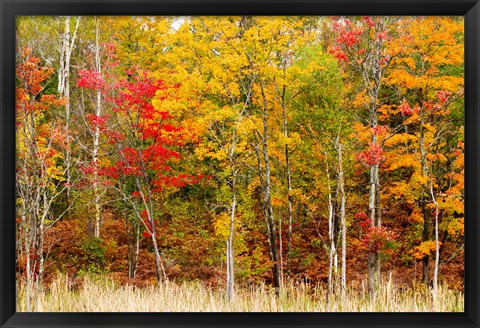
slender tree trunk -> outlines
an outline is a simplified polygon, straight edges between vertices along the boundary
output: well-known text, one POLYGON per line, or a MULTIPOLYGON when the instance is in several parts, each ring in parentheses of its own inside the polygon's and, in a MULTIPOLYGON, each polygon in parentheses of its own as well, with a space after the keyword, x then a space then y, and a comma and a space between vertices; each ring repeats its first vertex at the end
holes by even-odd
POLYGON ((292 254, 292 249, 293 245, 292 244, 293 222, 293 211, 292 188, 291 177, 289 160, 289 156, 288 145, 285 146, 286 164, 287 175, 288 207, 288 233, 287 256, 287 274, 290 279, 292 272, 292 258, 291 260, 292 254))
POLYGON ((167 280, 167 278, 165 270, 160 253, 157 242, 156 237, 155 227, 152 219, 152 229, 151 238, 153 246, 154 252, 156 269, 157 279, 158 282, 163 282, 167 280))
POLYGON ((136 275, 137 266, 139 257, 140 247, 140 225, 137 221, 136 228, 136 232, 135 236, 136 240, 135 257, 134 264, 133 277, 137 276, 136 275))
MULTIPOLYGON (((370 170, 370 181, 369 202, 370 228, 381 227, 381 212, 379 211, 380 205, 380 201, 379 197, 380 193, 379 176, 379 164, 372 164, 370 170)), ((368 255, 368 270, 369 282, 368 287, 369 293, 372 298, 376 295, 380 279, 380 260, 378 252, 374 252, 370 251, 368 255)), ((375 128, 377 126, 376 107, 376 92, 371 96, 372 100, 372 107, 370 111, 370 120, 371 128, 375 128)), ((374 133, 372 136, 372 143, 377 143, 377 137, 374 133)))
POLYGON ((236 174, 234 171, 232 174, 232 188, 231 186, 232 194, 232 199, 230 213, 230 219, 229 236, 227 242, 227 273, 226 292, 227 300, 232 302, 234 294, 234 255, 233 253, 234 229, 236 209, 236 174))
POLYGON ((329 239, 330 243, 329 248, 329 258, 328 281, 328 299, 330 299, 330 296, 333 291, 333 274, 334 258, 336 254, 335 239, 335 226, 334 209, 333 207, 331 191, 329 189, 328 198, 328 206, 329 212, 328 219, 329 239))
POLYGON ((16 178, 16 189, 18 197, 21 199, 21 208, 16 208, 21 218, 20 229, 18 236, 21 247, 20 259, 24 255, 25 261, 25 291, 26 311, 31 311, 32 287, 31 256, 32 219, 31 217, 32 207, 35 203, 35 189, 39 186, 33 186, 30 182, 28 177, 30 156, 34 156, 31 150, 31 140, 26 138, 31 134, 29 130, 31 126, 29 122, 29 116, 27 116, 21 132, 25 137, 26 150, 22 156, 18 156, 17 163, 17 167, 21 169, 21 173, 17 173, 16 178))
MULTIPOLYGON (((380 188, 379 169, 379 165, 376 165, 375 176, 374 178, 375 182, 375 208, 376 222, 376 226, 381 229, 382 223, 382 217, 380 201, 380 188)), ((378 252, 376 255, 376 266, 375 270, 376 274, 376 278, 377 285, 380 281, 381 271, 381 266, 380 255, 378 252)))
POLYGON ((71 155, 70 146, 70 133, 69 129, 70 113, 70 95, 69 84, 67 87, 67 82, 69 79, 69 56, 70 34, 70 16, 66 16, 64 23, 64 32, 62 36, 62 44, 60 56, 60 65, 58 81, 58 91, 65 99, 65 130, 67 141, 67 148, 65 153, 66 179, 67 188, 66 193, 66 202, 68 208, 70 201, 70 189, 69 185, 71 180, 70 173, 70 159, 71 155))
MULTIPOLYGON (((149 181, 146 169, 142 161, 141 165, 142 167, 143 179, 141 183, 140 177, 135 177, 135 182, 139 193, 143 203, 143 206, 147 213, 147 218, 149 225, 148 229, 151 237, 155 261, 156 275, 158 284, 167 280, 167 278, 160 251, 158 245, 156 235, 156 227, 154 218, 153 209, 152 196, 149 187, 149 181), (145 191, 142 187, 142 183, 145 185, 145 191)), ((140 217, 139 213, 136 214, 140 217)))
MULTIPOLYGON (((377 225, 378 216, 376 215, 376 211, 378 204, 376 197, 379 193, 377 190, 378 182, 378 164, 373 164, 370 168, 370 180, 369 203, 369 207, 370 227, 373 228, 377 225)), ((373 298, 376 294, 377 288, 379 281, 379 262, 378 253, 370 251, 368 255, 368 288, 370 297, 373 298)), ((376 107, 376 94, 372 91, 370 97, 371 97, 370 124, 371 128, 375 128, 377 126, 376 107)), ((377 143, 377 138, 374 133, 372 136, 372 143, 377 143)))
MULTIPOLYGON (((293 209, 292 194, 291 196, 292 186, 291 176, 290 161, 289 150, 288 143, 286 143, 284 148, 285 158, 285 166, 287 185, 287 197, 288 207, 287 211, 288 229, 287 255, 287 273, 288 277, 291 277, 291 264, 292 242, 292 229, 293 209)), ((283 129, 284 135, 288 140, 288 127, 287 114, 285 100, 285 95, 286 89, 285 84, 283 87, 281 100, 283 115, 283 129)))
POLYGON ((19 194, 22 200, 22 220, 23 234, 22 239, 25 256, 25 272, 26 284, 25 289, 26 311, 32 311, 32 302, 34 299, 34 272, 35 268, 34 257, 32 251, 36 248, 34 246, 36 225, 34 215, 36 211, 35 207, 39 205, 39 185, 33 186, 32 185, 28 172, 32 171, 32 166, 35 167, 35 163, 31 163, 36 153, 35 146, 33 141, 35 137, 35 131, 33 114, 26 116, 22 132, 25 137, 25 146, 26 150, 22 157, 22 176, 16 175, 17 182, 16 186, 19 194))
POLYGON ((70 98, 70 66, 71 56, 76 36, 80 21, 80 17, 77 18, 75 29, 72 38, 70 34, 70 16, 66 16, 64 24, 64 32, 62 36, 62 45, 60 53, 60 65, 58 83, 58 93, 64 97, 65 101, 65 132, 67 140, 67 143, 65 155, 65 172, 66 194, 67 214, 70 207, 71 168, 71 139, 69 122, 70 124, 70 109, 71 105, 70 98))
POLYGON ((338 280, 338 258, 339 260, 338 253, 338 247, 336 243, 334 246, 335 247, 333 261, 333 287, 332 291, 335 292, 338 280))
POLYGON ((237 161, 236 146, 240 138, 237 133, 245 114, 245 111, 249 108, 252 91, 253 80, 247 79, 242 86, 245 98, 241 109, 238 105, 240 104, 240 100, 236 100, 232 94, 231 96, 232 104, 236 111, 236 124, 233 126, 231 143, 228 156, 231 173, 231 189, 232 197, 230 205, 230 218, 229 235, 227 241, 226 266, 227 266, 226 293, 226 297, 229 302, 233 301, 234 295, 235 276, 234 269, 234 247, 235 225, 235 220, 237 204, 237 186, 236 186, 239 170, 237 161))
POLYGON ((437 307, 438 303, 437 304, 438 298, 438 278, 439 264, 440 252, 439 247, 438 224, 439 210, 439 206, 436 200, 433 190, 433 185, 432 178, 430 178, 430 191, 433 202, 435 206, 435 261, 433 281, 433 290, 434 306, 437 307))
POLYGON ((128 217, 127 213, 125 213, 126 234, 127 238, 127 244, 128 250, 127 250, 128 272, 128 277, 129 279, 133 278, 134 266, 135 265, 134 260, 134 239, 133 228, 134 230, 133 224, 130 223, 128 217))
POLYGON ((151 234, 151 238, 153 246, 154 252, 156 269, 157 277, 157 282, 166 282, 167 278, 160 251, 158 245, 156 235, 156 230, 155 221, 153 215, 153 208, 151 200, 151 196, 149 192, 147 196, 149 200, 147 208, 148 219, 150 223, 152 229, 151 234))
MULTIPOLYGON (((378 254, 375 252, 368 252, 368 285, 369 295, 373 298, 376 292, 376 287, 378 282, 377 277, 377 260, 378 254)), ((376 177, 376 165, 372 165, 370 171, 370 192, 369 203, 370 223, 370 227, 375 228, 375 207, 376 203, 375 201, 376 191, 375 193, 376 185, 375 181, 376 177)))
POLYGON ((261 139, 262 145, 262 150, 265 168, 264 202, 265 203, 267 220, 270 227, 270 237, 272 248, 272 255, 273 267, 272 266, 274 286, 277 294, 278 295, 281 282, 277 244, 277 234, 276 227, 271 199, 271 176, 270 161, 268 147, 268 140, 269 136, 268 131, 268 106, 262 81, 261 80, 260 85, 263 102, 263 113, 262 117, 263 125, 263 135, 261 139))
MULTIPOLYGON (((35 280, 36 286, 35 290, 36 289, 35 293, 36 297, 36 307, 35 311, 42 312, 41 301, 40 295, 41 296, 43 292, 43 280, 44 262, 44 258, 42 249, 44 244, 43 239, 45 238, 41 237, 40 236, 39 244, 39 248, 37 253, 38 255, 38 264, 39 262, 37 276, 35 280)), ((43 233, 43 227, 39 227, 40 231, 40 233, 43 233)))
POLYGON ((340 211, 340 218, 342 238, 342 258, 341 260, 342 264, 341 283, 342 295, 345 296, 346 294, 346 272, 347 268, 346 263, 346 212, 345 214, 346 199, 344 187, 344 176, 342 154, 342 144, 338 141, 338 162, 339 172, 338 177, 339 191, 341 200, 340 211))
POLYGON ((49 209, 50 207, 48 203, 48 196, 45 194, 43 198, 43 204, 42 211, 43 213, 39 216, 40 220, 38 228, 38 234, 37 238, 38 240, 37 255, 39 263, 37 275, 36 280, 36 300, 37 302, 36 307, 36 311, 42 311, 40 299, 40 295, 42 295, 43 289, 44 260, 43 248, 44 250, 45 226, 45 221, 48 215, 49 209))
MULTIPOLYGON (((264 201, 263 200, 262 204, 264 215, 264 220, 267 232, 267 241, 269 254, 269 258, 273 261, 273 250, 271 238, 270 239, 271 233, 271 229, 268 218, 268 214, 266 205, 264 201)), ((261 159, 260 148, 259 144, 258 143, 255 147, 257 160, 257 165, 258 173, 262 194, 266 193, 265 192, 264 181, 264 177, 261 159)), ((261 139, 260 133, 258 133, 259 139, 261 139)))
MULTIPOLYGON (((98 160, 99 146, 100 130, 98 124, 95 125, 93 144, 93 149, 92 153, 94 169, 94 178, 92 186, 93 186, 95 209, 95 219, 94 236, 98 238, 100 235, 101 211, 99 178, 98 172, 99 166, 98 160)), ((100 46, 99 45, 99 23, 97 18, 95 18, 96 26, 96 35, 95 54, 95 58, 96 70, 100 75, 101 73, 100 46)), ((97 117, 101 115, 101 91, 97 89, 96 96, 96 104, 95 113, 97 117)))
MULTIPOLYGON (((422 240, 427 242, 430 238, 430 214, 424 203, 426 200, 422 197, 421 199, 422 203, 421 207, 424 214, 424 223, 423 227, 422 240)), ((427 254, 423 256, 422 261, 422 279, 425 285, 428 286, 430 281, 429 274, 430 276, 429 270, 430 256, 427 254)))
POLYGON ((159 283, 167 280, 167 278, 160 251, 158 245, 156 235, 156 228, 155 221, 153 215, 153 204, 152 204, 150 192, 149 191, 146 197, 148 197, 148 201, 145 200, 145 196, 141 192, 141 196, 145 203, 145 207, 147 211, 148 220, 150 224, 151 229, 150 233, 154 252, 157 280, 159 283))
POLYGON ((60 57, 59 61, 58 80, 57 90, 60 95, 64 95, 65 85, 65 59, 69 43, 70 43, 70 16, 66 16, 64 22, 64 31, 61 35, 61 40, 60 57))
MULTIPOLYGON (((32 281, 31 258, 31 247, 30 236, 31 232, 28 226, 30 226, 30 222, 24 221, 27 226, 25 230, 24 242, 24 246, 26 255, 26 269, 25 267, 26 273, 26 311, 28 312, 32 311, 31 303, 32 295, 32 281)), ((25 216, 25 220, 31 221, 26 217, 25 216)))
POLYGON ((237 194, 236 185, 237 171, 235 163, 235 150, 237 142, 237 138, 236 129, 232 133, 232 143, 229 152, 229 158, 231 169, 231 188, 232 198, 230 208, 230 218, 229 235, 227 241, 226 266, 227 271, 226 288, 226 297, 229 302, 233 301, 234 293, 234 252, 233 247, 235 228, 235 220, 237 201, 237 194))
POLYGON ((279 252, 278 250, 279 258, 279 273, 281 281, 280 280, 280 284, 282 287, 284 283, 283 278, 284 280, 284 271, 283 252, 283 238, 282 223, 283 225, 282 219, 282 215, 278 215, 278 236, 279 252))
POLYGON ((331 184, 330 173, 330 168, 327 159, 327 152, 325 151, 325 159, 327 181, 328 193, 328 239, 329 243, 326 246, 326 250, 328 250, 328 283, 327 298, 327 302, 329 305, 331 294, 333 291, 333 270, 335 251, 336 253, 335 247, 334 224, 335 226, 334 211, 334 207, 332 199, 332 194, 330 184, 331 184))
MULTIPOLYGON (((138 240, 137 231, 137 225, 134 220, 129 218, 128 204, 127 197, 127 192, 124 187, 122 191, 123 198, 124 212, 124 216, 126 229, 127 243, 128 251, 127 255, 128 267, 128 274, 129 280, 135 276, 136 266, 136 255, 135 248, 136 240, 138 240)), ((122 181, 122 185, 125 186, 125 181, 122 181)))
MULTIPOLYGON (((422 241, 425 242, 430 240, 430 211, 427 206, 428 198, 428 187, 425 186, 423 189, 422 195, 420 199, 421 204, 420 205, 424 221, 423 226, 422 241)), ((420 140, 419 138, 420 146, 420 155, 422 174, 423 178, 428 176, 428 166, 426 157, 427 153, 425 148, 424 131, 424 116, 423 107, 421 107, 420 112, 420 140)), ((426 286, 428 286, 430 281, 429 272, 430 257, 427 253, 422 259, 423 269, 423 280, 426 286)))
MULTIPOLYGON (((383 48, 383 40, 375 40, 369 56, 365 62, 361 64, 360 69, 362 73, 363 84, 366 89, 370 99, 369 120, 370 128, 374 128, 378 125, 377 116, 377 103, 379 91, 382 83, 382 76, 384 68, 382 68, 380 62, 384 56, 382 52, 383 48)), ((369 214, 372 228, 376 227, 381 228, 380 196, 379 169, 379 164, 373 164, 370 169, 370 183, 369 206, 369 214)), ((380 280, 380 258, 378 252, 369 252, 368 257, 368 286, 369 294, 371 298, 375 297, 377 292, 377 287, 380 280)), ((380 31, 387 32, 385 18, 379 24, 377 33, 380 31)), ((377 138, 375 134, 372 134, 372 143, 377 143, 377 138)))

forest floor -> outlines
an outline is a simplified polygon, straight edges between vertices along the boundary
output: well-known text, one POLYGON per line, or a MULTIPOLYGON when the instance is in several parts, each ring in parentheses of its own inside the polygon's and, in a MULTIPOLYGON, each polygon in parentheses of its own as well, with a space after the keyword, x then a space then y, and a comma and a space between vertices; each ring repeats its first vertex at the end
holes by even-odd
MULTIPOLYGON (((32 307, 33 312, 464 312, 464 297, 462 292, 454 291, 443 286, 439 287, 438 303, 434 302, 431 290, 423 288, 397 288, 387 281, 381 285, 377 298, 371 300, 365 287, 347 288, 346 295, 342 297, 341 293, 333 294, 329 297, 325 287, 319 286, 313 288, 303 284, 295 285, 291 284, 282 289, 278 297, 270 286, 258 285, 247 288, 236 288, 233 302, 226 302, 224 290, 193 282, 178 283, 168 282, 160 285, 141 288, 118 285, 110 279, 101 277, 83 277, 80 286, 73 286, 67 276, 58 276, 39 297, 32 307)), ((26 311, 25 296, 26 289, 24 284, 18 284, 17 289, 17 311, 22 312, 26 311)))

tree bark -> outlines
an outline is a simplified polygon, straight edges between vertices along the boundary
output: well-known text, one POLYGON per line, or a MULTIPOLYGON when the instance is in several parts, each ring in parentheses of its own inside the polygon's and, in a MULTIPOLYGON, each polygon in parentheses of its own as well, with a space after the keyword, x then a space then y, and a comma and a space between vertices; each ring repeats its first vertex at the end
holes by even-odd
MULTIPOLYGON (((286 143, 284 148, 285 160, 285 166, 287 186, 287 197, 288 207, 287 212, 288 230, 287 253, 287 273, 288 277, 291 277, 291 264, 292 242, 292 231, 293 209, 293 204, 291 192, 292 190, 291 170, 290 165, 290 159, 288 143, 286 143)), ((283 87, 281 100, 283 115, 283 130, 285 138, 288 139, 288 128, 287 113, 285 101, 285 95, 286 89, 285 84, 283 87)))
POLYGON ((270 161, 268 147, 268 140, 269 136, 268 131, 268 108, 267 99, 264 90, 263 81, 260 81, 260 86, 263 102, 263 113, 262 117, 263 127, 263 135, 261 139, 264 164, 265 170, 264 183, 264 205, 265 203, 266 216, 269 228, 269 238, 271 242, 271 250, 273 266, 272 265, 273 280, 276 293, 278 296, 281 282, 279 266, 279 259, 277 245, 277 234, 276 227, 271 199, 271 174, 270 161))
MULTIPOLYGON (((267 240, 269 256, 270 260, 274 259, 273 258, 272 242, 270 237, 271 235, 270 225, 269 223, 267 209, 266 205, 264 201, 262 201, 262 207, 264 215, 264 220, 267 232, 267 240)), ((260 148, 258 142, 255 148, 257 160, 257 170, 260 183, 260 187, 263 195, 265 191, 264 182, 264 177, 261 159, 260 148)), ((258 135, 259 139, 261 139, 260 133, 257 131, 255 131, 259 134, 255 134, 255 138, 258 135)))
POLYGON ((71 56, 76 37, 76 36, 80 21, 80 17, 77 18, 75 29, 72 38, 70 34, 70 16, 66 16, 64 23, 64 32, 62 36, 62 44, 60 54, 60 64, 58 82, 58 91, 59 95, 63 96, 65 100, 65 130, 67 141, 67 145, 65 153, 66 187, 66 196, 67 210, 70 206, 71 172, 71 150, 70 121, 70 109, 71 105, 70 98, 70 66, 71 56))
POLYGON ((128 251, 127 255, 128 265, 128 275, 129 279, 133 278, 136 274, 137 258, 137 254, 136 249, 138 249, 139 237, 139 225, 136 221, 135 218, 131 219, 129 217, 128 205, 127 196, 127 192, 125 189, 125 181, 122 181, 123 188, 122 193, 124 209, 124 216, 126 228, 127 243, 128 251))
POLYGON ((331 294, 333 291, 333 272, 334 258, 336 254, 335 239, 335 218, 334 207, 332 199, 331 183, 330 174, 330 170, 327 159, 327 153, 325 150, 326 173, 327 177, 328 197, 328 239, 329 243, 326 246, 326 250, 328 250, 328 276, 327 303, 329 303, 331 294))
MULTIPOLYGON (((378 253, 370 251, 368 255, 368 285, 369 294, 372 298, 376 293, 378 282, 378 253)), ((376 203, 375 199, 376 193, 376 179, 378 179, 378 165, 372 165, 370 171, 370 192, 369 203, 370 223, 370 227, 373 228, 376 226, 375 221, 376 218, 375 213, 375 207, 376 203)))
POLYGON ((333 206, 332 201, 332 196, 329 190, 328 199, 329 216, 328 218, 329 240, 330 241, 329 250, 329 259, 328 282, 328 299, 333 291, 333 277, 334 257, 336 256, 335 237, 335 218, 333 206))
POLYGON ((342 145, 339 141, 337 144, 338 148, 338 168, 339 166, 338 175, 338 187, 340 195, 341 200, 340 211, 340 218, 342 238, 342 258, 341 260, 342 264, 341 281, 341 285, 342 295, 345 296, 346 294, 346 272, 347 268, 346 257, 346 212, 345 214, 346 199, 344 187, 344 176, 342 154, 342 145))
MULTIPOLYGON (((94 179, 92 184, 93 188, 94 196, 95 211, 94 234, 95 237, 100 237, 101 210, 100 197, 99 175, 98 174, 99 165, 98 160, 99 146, 100 130, 98 124, 95 127, 93 139, 93 149, 92 154, 94 169, 94 179)), ((95 18, 96 37, 95 52, 95 57, 96 71, 101 75, 101 61, 100 56, 99 35, 100 31, 98 19, 95 18)), ((96 96, 96 102, 95 113, 97 117, 101 115, 101 91, 97 89, 96 96)))
POLYGON ((432 178, 430 178, 430 191, 433 202, 435 206, 435 261, 433 281, 433 292, 434 306, 437 307, 438 305, 437 300, 438 302, 438 282, 439 260, 440 256, 439 245, 438 224, 439 210, 439 206, 436 200, 433 190, 433 185, 432 178))
POLYGON ((156 238, 155 225, 153 219, 149 219, 151 220, 152 227, 151 238, 153 246, 154 252, 156 269, 157 281, 159 282, 163 282, 167 280, 167 278, 165 270, 162 259, 160 253, 156 238))
MULTIPOLYGON (((381 67, 380 63, 383 57, 383 39, 373 40, 370 56, 356 68, 361 72, 364 86, 370 99, 369 118, 370 128, 374 128, 378 125, 377 118, 377 104, 378 96, 382 82, 382 75, 385 68, 381 67)), ((370 169, 369 214, 372 228, 376 227, 381 228, 380 198, 379 169, 379 164, 373 164, 370 169)), ((369 252, 367 261, 368 267, 368 288, 370 297, 376 296, 377 289, 380 279, 380 258, 378 252, 369 252)), ((375 33, 386 32, 386 19, 379 20, 375 33)), ((375 133, 372 136, 372 143, 376 143, 377 139, 375 133)))
MULTIPOLYGON (((424 221, 423 224, 422 243, 430 240, 431 231, 430 230, 430 211, 427 207, 427 203, 429 199, 427 185, 423 189, 422 195, 420 199, 420 205, 424 221)), ((422 175, 425 179, 428 175, 427 153, 425 147, 424 125, 425 123, 423 105, 420 110, 420 125, 419 129, 420 139, 419 138, 420 146, 420 156, 422 175)), ((430 281, 429 267, 430 261, 430 257, 427 253, 422 259, 423 271, 422 269, 423 274, 422 278, 426 286, 428 286, 430 281)), ((420 100, 422 97, 420 93, 420 100)))
POLYGON ((234 235, 235 229, 234 229, 236 209, 236 173, 233 171, 232 184, 231 188, 232 192, 232 199, 230 213, 230 219, 229 236, 227 242, 227 273, 226 292, 227 300, 232 302, 234 294, 234 254, 233 247, 234 235))
POLYGON ((233 301, 234 291, 234 252, 233 247, 235 228, 235 220, 237 200, 236 180, 237 176, 237 171, 235 163, 235 150, 237 142, 237 138, 236 129, 232 133, 232 139, 231 146, 229 150, 229 159, 231 171, 231 188, 232 198, 230 206, 230 211, 229 234, 227 241, 226 264, 227 273, 226 282, 226 297, 229 302, 233 301))

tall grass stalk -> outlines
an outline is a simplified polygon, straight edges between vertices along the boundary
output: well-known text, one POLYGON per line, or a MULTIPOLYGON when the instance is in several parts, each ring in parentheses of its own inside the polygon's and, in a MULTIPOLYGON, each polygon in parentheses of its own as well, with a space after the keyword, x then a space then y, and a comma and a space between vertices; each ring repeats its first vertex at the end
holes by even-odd
MULTIPOLYGON (((277 298, 275 290, 263 284, 235 289, 234 302, 228 302, 223 289, 211 288, 200 283, 188 282, 180 284, 167 282, 160 285, 141 288, 117 285, 110 279, 85 277, 80 288, 72 290, 67 276, 58 276, 40 296, 32 311, 53 312, 435 312, 464 312, 464 293, 452 291, 439 284, 437 303, 435 307, 431 291, 427 289, 395 288, 390 281, 381 283, 377 299, 370 299, 367 286, 361 285, 356 288, 347 288, 345 296, 338 292, 327 297, 327 288, 321 286, 311 287, 304 284, 295 285, 291 284, 285 286, 277 298)), ((25 287, 21 284, 17 285, 17 311, 26 312, 25 287)))

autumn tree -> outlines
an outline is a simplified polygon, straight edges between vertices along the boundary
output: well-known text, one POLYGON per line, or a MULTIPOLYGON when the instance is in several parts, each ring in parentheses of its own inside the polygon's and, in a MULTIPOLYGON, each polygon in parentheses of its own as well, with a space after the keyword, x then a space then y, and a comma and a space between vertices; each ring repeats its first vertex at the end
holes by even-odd
POLYGON ((72 119, 72 102, 70 95, 71 65, 73 60, 75 45, 79 29, 80 17, 77 17, 72 20, 70 16, 60 17, 46 17, 21 17, 17 19, 17 25, 19 33, 23 37, 19 38, 19 49, 28 48, 35 49, 37 56, 55 70, 51 77, 52 83, 57 83, 57 92, 59 96, 63 97, 65 101, 64 112, 58 114, 64 121, 65 134, 68 141, 64 151, 64 156, 63 160, 66 166, 66 183, 67 189, 65 195, 61 196, 66 198, 66 207, 71 208, 71 180, 76 180, 75 171, 76 163, 71 157, 73 142, 73 137, 70 132, 70 122, 72 119))
POLYGON ((302 177, 294 191, 297 196, 298 200, 303 199, 308 208, 310 219, 314 225, 318 237, 314 241, 320 240, 328 258, 328 291, 333 293, 340 265, 342 291, 346 285, 346 239, 347 235, 346 208, 346 192, 345 181, 349 174, 350 168, 349 159, 353 155, 346 145, 352 130, 349 123, 352 119, 351 113, 343 108, 342 100, 343 83, 337 62, 334 57, 327 53, 319 46, 315 45, 303 49, 299 54, 299 58, 294 65, 298 68, 292 72, 298 88, 292 93, 292 127, 299 135, 296 148, 293 166, 295 174, 302 177), (337 259, 341 253, 341 265, 337 259), (326 224, 326 237, 323 232, 326 224))
MULTIPOLYGON (((391 19, 383 17, 364 17, 356 19, 341 18, 334 22, 335 38, 335 43, 330 52, 346 67, 356 74, 361 82, 361 87, 357 97, 357 103, 360 108, 365 109, 368 114, 366 121, 368 125, 373 132, 367 149, 359 153, 359 157, 369 168, 370 172, 368 209, 371 227, 381 228, 382 220, 380 201, 380 186, 379 167, 383 159, 383 150, 377 139, 377 131, 380 127, 378 121, 378 110, 380 103, 379 95, 383 82, 385 72, 393 56, 386 51, 385 42, 390 34, 390 23, 391 19)), ((380 258, 378 253, 370 252, 368 257, 369 287, 369 292, 371 296, 375 295, 380 278, 380 258)))
MULTIPOLYGON (((438 226, 439 210, 437 201, 447 188, 445 176, 455 159, 448 155, 456 145, 452 140, 458 140, 457 126, 462 124, 460 112, 463 90, 463 43, 461 35, 462 27, 459 21, 454 18, 418 17, 398 21, 398 35, 389 46, 397 54, 387 80, 398 96, 395 116, 403 118, 403 127, 400 133, 387 141, 389 147, 396 146, 396 159, 391 157, 389 170, 410 166, 413 172, 409 179, 409 185, 403 193, 409 199, 413 199, 420 212, 414 209, 412 215, 418 215, 422 223, 422 240, 416 251, 415 256, 421 258, 423 265, 423 280, 425 284, 430 285, 429 263, 433 251, 439 256, 438 226), (434 233, 432 233, 432 218, 434 218, 434 233), (436 236, 432 242, 432 235, 436 236)), ((455 206, 457 215, 461 216, 464 210, 455 206)), ((435 277, 438 271, 438 262, 434 267, 435 277)), ((436 288, 437 279, 432 281, 436 288)))
POLYGON ((280 130, 282 134, 274 133, 275 146, 283 147, 283 154, 277 153, 277 149, 272 150, 272 155, 279 165, 275 165, 275 171, 284 172, 277 175, 283 179, 284 190, 279 192, 279 196, 284 194, 284 200, 278 205, 285 205, 287 213, 278 212, 280 274, 283 280, 285 268, 283 239, 283 225, 287 224, 287 235, 286 264, 288 277, 291 277, 292 238, 293 230, 293 189, 291 159, 293 147, 299 136, 297 132, 290 129, 292 116, 293 99, 303 93, 305 89, 312 88, 311 84, 305 88, 305 82, 302 78, 314 73, 314 69, 320 69, 313 65, 307 68, 296 64, 303 59, 305 63, 306 48, 310 47, 313 42, 315 35, 313 31, 317 20, 313 18, 284 18, 272 30, 275 34, 274 39, 278 41, 278 47, 271 47, 272 57, 269 61, 269 66, 266 72, 269 80, 268 92, 272 98, 272 121, 277 124, 270 123, 273 130, 280 130))
POLYGON ((72 52, 73 50, 81 17, 76 18, 75 26, 72 35, 70 27, 71 23, 71 17, 67 15, 64 19, 64 26, 63 33, 61 33, 61 42, 58 76, 58 86, 57 88, 59 95, 63 96, 65 100, 65 132, 67 139, 67 145, 65 153, 66 179, 66 184, 67 188, 66 195, 67 208, 70 202, 70 187, 72 178, 71 169, 72 165, 71 160, 71 144, 70 127, 71 113, 70 106, 71 108, 70 91, 70 69, 72 52))
MULTIPOLYGON (((178 188, 197 182, 200 176, 173 171, 172 163, 181 159, 180 154, 172 148, 182 144, 183 140, 180 133, 182 129, 169 123, 172 117, 168 111, 159 110, 158 105, 153 104, 157 92, 169 88, 178 88, 179 86, 166 86, 163 81, 154 79, 145 71, 141 72, 129 71, 130 79, 117 78, 113 85, 107 86, 114 96, 108 97, 112 104, 112 112, 99 115, 91 115, 90 120, 99 130, 119 157, 110 158, 109 163, 102 165, 96 161, 91 169, 98 176, 113 178, 115 182, 106 181, 106 185, 115 184, 116 180, 123 177, 132 181, 134 190, 129 192, 128 199, 137 217, 142 223, 146 229, 145 236, 151 238, 155 259, 156 275, 159 282, 167 279, 160 249, 156 227, 158 221, 155 203, 155 195, 168 192, 170 188, 178 188)), ((116 189, 124 194, 125 189, 117 183, 116 189)))
POLYGON ((216 177, 219 181, 219 189, 218 201, 212 204, 214 211, 217 212, 215 225, 217 233, 226 237, 226 296, 229 301, 233 300, 235 277, 234 242, 239 219, 242 211, 238 209, 241 198, 238 189, 241 182, 241 175, 246 169, 245 161, 248 157, 248 148, 247 137, 251 130, 252 121, 249 113, 252 101, 254 77, 250 69, 250 64, 246 55, 246 49, 240 42, 247 28, 245 19, 230 18, 223 21, 207 18, 194 18, 179 30, 181 40, 187 48, 186 59, 193 60, 199 56, 204 56, 210 60, 195 63, 190 74, 191 82, 199 84, 205 93, 200 102, 200 108, 211 107, 198 122, 204 126, 205 134, 203 140, 194 152, 200 160, 208 159, 216 164, 217 170, 216 177), (216 33, 217 37, 213 41, 210 37, 211 33, 216 33), (196 32, 191 34, 187 27, 196 32), (226 186, 229 192, 224 194, 226 186))
POLYGON ((16 112, 17 150, 16 181, 18 224, 19 255, 18 264, 26 279, 27 293, 26 297, 27 309, 31 311, 32 301, 38 301, 43 288, 43 278, 46 253, 44 241, 46 231, 66 213, 57 213, 53 210, 55 201, 66 191, 65 180, 65 169, 63 165, 63 153, 67 145, 62 122, 55 118, 55 113, 65 105, 64 100, 46 91, 54 69, 47 66, 42 66, 40 59, 32 54, 30 49, 23 49, 19 54, 19 59, 16 70, 17 81, 16 96, 16 112))

